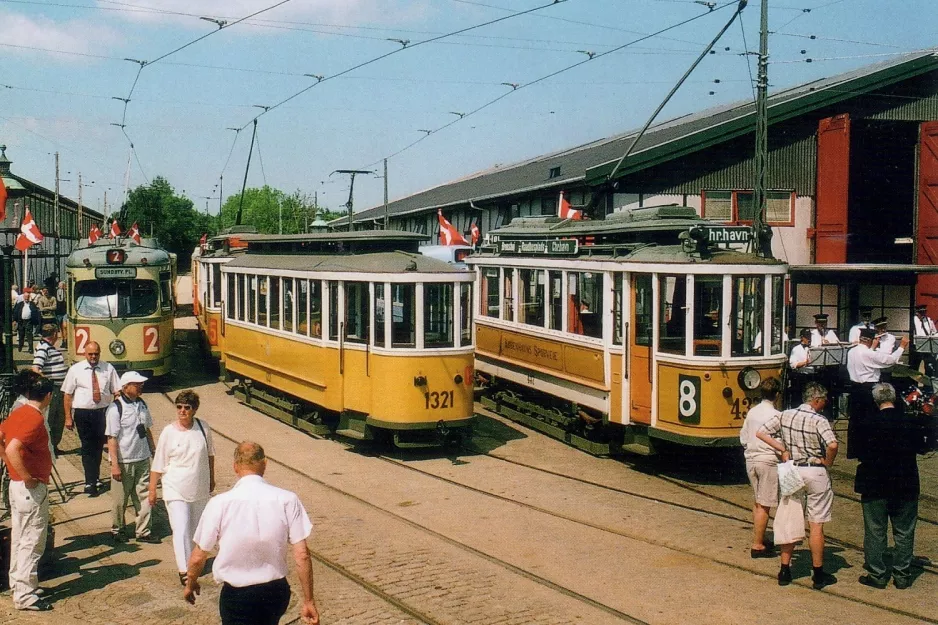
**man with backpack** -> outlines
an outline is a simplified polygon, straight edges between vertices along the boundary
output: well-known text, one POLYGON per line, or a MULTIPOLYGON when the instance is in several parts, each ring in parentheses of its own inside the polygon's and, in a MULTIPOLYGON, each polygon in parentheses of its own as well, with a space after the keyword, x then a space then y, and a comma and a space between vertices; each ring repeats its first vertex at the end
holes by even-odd
POLYGON ((129 498, 137 515, 135 535, 138 542, 158 543, 159 539, 151 535, 152 526, 151 507, 148 501, 151 455, 155 446, 151 432, 152 418, 145 401, 140 397, 144 382, 148 379, 135 371, 128 371, 120 377, 121 393, 108 408, 106 414, 106 434, 111 462, 112 538, 115 543, 123 543, 127 538, 124 533, 125 521, 124 513, 129 498))

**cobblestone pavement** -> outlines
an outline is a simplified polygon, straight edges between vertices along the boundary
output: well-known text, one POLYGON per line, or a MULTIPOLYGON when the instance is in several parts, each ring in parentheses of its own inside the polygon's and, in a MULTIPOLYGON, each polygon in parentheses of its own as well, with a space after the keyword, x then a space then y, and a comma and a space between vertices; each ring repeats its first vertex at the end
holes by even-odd
MULTIPOLYGON (((504 457, 632 492, 616 493, 479 455, 445 458, 435 453, 402 455, 406 466, 396 466, 330 441, 312 439, 234 402, 221 384, 204 384, 197 389, 203 399, 200 414, 216 433, 218 489, 227 490, 235 479, 229 464, 234 441, 249 437, 260 440, 272 460, 267 478, 299 493, 316 525, 311 545, 315 555, 316 595, 325 623, 372 624, 627 623, 627 615, 648 623, 750 623, 757 609, 761 619, 799 625, 819 615, 833 623, 912 623, 938 616, 938 575, 921 575, 910 591, 876 591, 857 585, 863 554, 830 548, 827 562, 841 582, 821 593, 804 586, 810 565, 804 548, 795 555, 796 585, 779 589, 773 578, 778 561, 748 559, 749 522, 732 501, 747 502, 745 485, 712 483, 699 487, 732 503, 708 499, 621 462, 595 458, 490 418, 479 441, 504 457), (445 482, 407 467, 445 478, 445 482), (722 516, 698 512, 701 507, 722 516)), ((73 623, 217 623, 217 590, 207 575, 196 607, 184 604, 176 577, 165 512, 156 515, 162 545, 109 544, 109 498, 80 496, 80 465, 77 453, 69 453, 58 464, 69 491, 67 503, 55 506, 57 559, 51 577, 44 580, 56 610, 47 614, 13 612, 8 596, 0 596, 0 624, 73 623)), ((146 396, 159 428, 175 416, 170 400, 152 391, 146 396)), ((846 527, 860 523, 857 510, 837 499, 834 518, 846 527)), ((934 551, 934 526, 922 528, 918 544, 934 551)), ((926 489, 935 487, 934 461, 922 469, 926 489)), ((77 448, 77 437, 67 433, 63 448, 77 448)), ((294 621, 297 609, 292 605, 283 623, 294 621)))

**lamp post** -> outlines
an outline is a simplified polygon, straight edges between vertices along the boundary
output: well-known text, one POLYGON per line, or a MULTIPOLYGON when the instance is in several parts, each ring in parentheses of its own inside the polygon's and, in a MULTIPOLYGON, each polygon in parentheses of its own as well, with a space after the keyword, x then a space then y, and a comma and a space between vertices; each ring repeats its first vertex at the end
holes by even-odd
MULTIPOLYGON (((13 357, 12 306, 10 301, 6 299, 6 304, 1 306, 2 314, 3 356, 0 365, 0 386, 7 388, 12 384, 12 377, 15 372, 13 357)), ((14 247, 12 243, 11 235, 15 236, 20 230, 16 227, 2 227, 0 232, 3 236, 0 247, 0 295, 5 299, 9 297, 14 280, 14 247)), ((27 195, 27 191, 19 181, 10 174, 10 161, 5 154, 6 145, 0 145, 0 174, 7 192, 7 203, 11 204, 27 195)), ((12 216, 6 220, 11 224, 16 220, 12 216)), ((7 408, 0 405, 0 409, 7 408)), ((12 396, 8 391, 7 396, 12 396)))

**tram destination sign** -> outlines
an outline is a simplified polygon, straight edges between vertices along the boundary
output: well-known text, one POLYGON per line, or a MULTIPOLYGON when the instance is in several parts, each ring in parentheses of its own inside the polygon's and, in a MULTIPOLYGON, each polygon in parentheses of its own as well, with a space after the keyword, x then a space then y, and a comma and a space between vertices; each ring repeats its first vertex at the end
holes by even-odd
POLYGON ((742 244, 749 243, 752 238, 752 229, 747 226, 706 226, 700 228, 706 235, 708 242, 712 244, 742 244))
POLYGON ((576 255, 578 251, 578 241, 573 239, 561 239, 557 240, 520 240, 506 241, 502 240, 498 241, 497 251, 501 254, 552 255, 576 255))
POLYGON ((137 272, 136 267, 95 267, 95 279, 136 278, 137 272))

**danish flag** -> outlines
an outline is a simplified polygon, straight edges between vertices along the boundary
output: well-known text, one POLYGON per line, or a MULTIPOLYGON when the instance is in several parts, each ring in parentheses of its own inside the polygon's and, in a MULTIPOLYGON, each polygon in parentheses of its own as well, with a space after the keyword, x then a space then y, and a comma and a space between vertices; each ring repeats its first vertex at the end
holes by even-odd
POLYGON ((564 191, 561 191, 559 196, 558 207, 558 216, 563 219, 583 220, 583 211, 572 209, 570 202, 564 198, 564 191))
POLYGON ((135 221, 128 233, 128 235, 134 242, 138 244, 138 245, 142 243, 142 239, 136 222, 135 221))
POLYGON ((478 243, 481 237, 480 229, 476 223, 473 223, 470 227, 471 243, 474 247, 478 243))
POLYGON ((89 231, 88 240, 89 245, 93 244, 97 240, 102 237, 102 233, 96 224, 92 224, 89 231))
POLYGON ((468 241, 462 235, 442 214, 441 209, 438 209, 438 219, 440 227, 439 238, 440 245, 469 245, 468 241))
POLYGON ((33 219, 29 209, 27 206, 25 214, 20 227, 21 234, 17 236, 15 243, 16 250, 25 251, 34 244, 38 244, 43 240, 43 236, 33 219))
POLYGON ((110 233, 110 238, 117 238, 121 234, 121 230, 116 220, 111 222, 110 233))
POLYGON ((0 221, 4 220, 6 216, 6 209, 7 191, 2 179, 0 176, 0 221))

